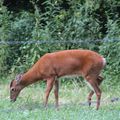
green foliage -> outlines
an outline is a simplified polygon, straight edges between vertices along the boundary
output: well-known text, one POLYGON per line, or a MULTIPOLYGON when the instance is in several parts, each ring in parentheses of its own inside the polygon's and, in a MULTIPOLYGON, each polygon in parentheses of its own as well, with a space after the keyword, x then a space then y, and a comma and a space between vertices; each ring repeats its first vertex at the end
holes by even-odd
POLYGON ((117 39, 115 38, 120 38, 120 19, 116 20, 108 19, 107 28, 109 29, 107 31, 108 35, 107 33, 106 38, 117 39))
POLYGON ((21 12, 17 15, 16 16, 12 22, 11 25, 11 39, 10 37, 11 40, 22 41, 26 41, 31 39, 32 35, 31 33, 34 28, 34 24, 35 24, 33 16, 34 15, 27 12, 23 11, 21 12))
POLYGON ((117 85, 119 83, 120 73, 120 59, 119 61, 120 57, 120 51, 119 53, 120 49, 120 42, 113 42, 115 43, 111 42, 113 43, 104 43, 104 44, 100 46, 100 53, 103 54, 106 59, 107 62, 106 69, 104 72, 104 74, 106 78, 105 82, 111 86, 113 85, 117 85))
MULTIPOLYGON (((11 16, 10 12, 8 12, 6 7, 4 6, 2 6, 2 0, 0 3, 0 42, 4 42, 10 38, 10 30, 11 16)), ((9 56, 10 55, 9 53, 10 49, 8 45, 7 44, 1 45, 0 46, 0 75, 4 75, 5 76, 7 72, 8 74, 7 70, 9 67, 9 65, 7 65, 9 56)))
POLYGON ((57 0, 47 0, 43 2, 39 0, 35 1, 36 0, 30 0, 27 4, 25 0, 20 1, 18 7, 15 0, 16 5, 10 3, 12 2, 2 0, 0 3, 0 41, 4 42, 7 41, 11 41, 14 43, 18 41, 23 41, 23 44, 8 44, 0 45, 0 75, 4 75, 5 73, 9 73, 13 74, 15 73, 24 72, 28 69, 43 55, 48 52, 52 52, 57 50, 70 49, 76 49, 81 48, 94 50, 99 52, 99 49, 102 55, 106 57, 109 62, 105 71, 106 78, 112 78, 113 75, 116 83, 117 79, 118 80, 120 68, 118 66, 116 69, 115 66, 118 65, 119 66, 119 42, 112 43, 112 42, 108 43, 108 42, 103 43, 105 38, 105 40, 111 39, 112 40, 120 38, 120 15, 119 11, 120 7, 120 2, 116 0, 115 1, 107 0, 77 0, 67 0, 63 1, 57 0), (48 43, 38 44, 33 41, 37 41, 36 40, 40 42, 49 41, 48 43), (101 39, 101 41, 97 42, 96 39, 101 39), (23 8, 23 4, 24 4, 26 8, 23 8), (29 41, 34 43, 27 43, 29 41), (62 42, 66 40, 68 42, 62 42), (111 47, 115 47, 112 50, 111 47), (83 42, 78 42, 81 40, 83 42), (114 74, 116 74, 116 79, 114 74), (74 43, 69 42, 73 41, 74 43))

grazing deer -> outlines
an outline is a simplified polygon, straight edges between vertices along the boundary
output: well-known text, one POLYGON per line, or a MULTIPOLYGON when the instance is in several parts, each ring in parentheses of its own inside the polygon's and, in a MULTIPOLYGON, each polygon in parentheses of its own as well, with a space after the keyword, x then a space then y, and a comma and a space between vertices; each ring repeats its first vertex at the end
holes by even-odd
POLYGON ((48 99, 51 89, 55 86, 54 92, 56 103, 56 107, 58 107, 58 95, 59 85, 58 78, 68 75, 80 75, 84 77, 88 83, 92 86, 93 90, 90 93, 88 97, 88 101, 90 106, 91 104, 91 98, 95 91, 97 98, 97 108, 95 109, 99 109, 101 96, 101 91, 99 87, 103 79, 100 75, 101 70, 103 69, 106 63, 105 58, 104 58, 96 52, 88 50, 64 50, 62 51, 55 52, 53 53, 48 53, 43 56, 33 65, 31 69, 30 69, 25 73, 16 77, 15 80, 12 80, 10 86, 10 97, 11 101, 15 101, 19 94, 22 89, 31 84, 41 80, 46 80, 47 84, 46 86, 45 97, 45 106, 47 106, 48 99))

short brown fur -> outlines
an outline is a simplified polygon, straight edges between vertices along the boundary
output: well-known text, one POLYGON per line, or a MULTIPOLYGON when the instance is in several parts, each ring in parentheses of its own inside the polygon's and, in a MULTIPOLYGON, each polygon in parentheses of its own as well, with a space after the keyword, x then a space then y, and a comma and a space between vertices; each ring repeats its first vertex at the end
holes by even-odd
MULTIPOLYGON (((94 89, 95 92, 97 96, 97 109, 99 108, 101 95, 101 91, 99 87, 100 83, 102 82, 102 78, 100 75, 101 70, 103 69, 105 65, 104 64, 103 57, 97 53, 93 51, 87 50, 66 50, 62 51, 51 53, 46 54, 39 59, 26 73, 24 73, 18 83, 20 84, 16 84, 16 80, 12 81, 10 88, 11 93, 10 95, 11 100, 15 101, 21 90, 25 87, 31 84, 41 80, 45 80, 47 81, 47 85, 45 95, 45 106, 47 105, 49 94, 54 84, 55 86, 54 92, 55 96, 56 102, 56 107, 58 107, 58 92, 59 84, 57 78, 68 75, 82 75, 91 85, 94 89)), ((91 104, 91 98, 94 92, 92 91, 88 97, 89 105, 91 104)))

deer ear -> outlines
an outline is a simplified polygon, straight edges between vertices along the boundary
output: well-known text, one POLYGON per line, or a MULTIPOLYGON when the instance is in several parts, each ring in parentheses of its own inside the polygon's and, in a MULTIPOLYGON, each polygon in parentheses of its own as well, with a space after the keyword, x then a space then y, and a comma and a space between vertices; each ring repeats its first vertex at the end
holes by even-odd
POLYGON ((14 80, 12 80, 10 84, 10 88, 11 88, 14 80))
POLYGON ((21 80, 23 75, 22 74, 18 74, 15 79, 17 84, 19 84, 21 80))

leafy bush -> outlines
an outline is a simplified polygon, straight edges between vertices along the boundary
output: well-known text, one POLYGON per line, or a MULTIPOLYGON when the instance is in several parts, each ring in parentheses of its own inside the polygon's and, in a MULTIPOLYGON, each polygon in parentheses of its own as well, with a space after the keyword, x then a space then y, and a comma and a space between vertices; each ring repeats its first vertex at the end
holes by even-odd
MULTIPOLYGON (((0 7, 1 5, 0 10, 0 42, 4 42, 9 39, 10 35, 10 29, 11 17, 12 17, 10 13, 11 12, 8 12, 5 6, 2 6, 2 2, 0 2, 0 7)), ((8 68, 11 66, 8 65, 8 61, 9 57, 10 53, 9 55, 10 50, 9 46, 6 44, 2 45, 1 43, 0 46, 0 76, 4 75, 5 77, 8 72, 8 68)))
MULTIPOLYGON (((114 39, 118 39, 119 41, 120 35, 120 18, 119 7, 120 3, 119 1, 103 0, 96 0, 98 1, 88 0, 81 1, 75 0, 68 1, 53 0, 55 1, 46 0, 45 2, 39 1, 30 0, 26 5, 30 6, 28 10, 24 9, 20 5, 17 7, 11 4, 10 5, 8 0, 5 4, 4 0, 0 4, 0 41, 4 42, 7 41, 12 41, 13 43, 22 41, 22 44, 17 43, 15 44, 8 44, 0 45, 0 71, 1 71, 0 75, 4 75, 4 71, 12 73, 17 73, 26 71, 30 67, 44 54, 48 52, 52 52, 57 50, 70 49, 76 49, 81 48, 94 50, 99 51, 100 49, 100 53, 104 55, 109 63, 106 68, 105 75, 107 79, 110 78, 109 83, 114 78, 116 84, 119 76, 119 67, 115 67, 116 65, 119 66, 119 42, 112 43, 106 42, 103 40, 114 39), (34 41, 44 42, 42 44, 38 44, 34 41), (12 5, 12 9, 8 8, 12 5), (97 41, 97 39, 101 39, 101 41, 97 41), (49 41, 46 44, 45 41, 49 41)), ((20 4, 26 3, 25 0, 21 0, 20 4)))
POLYGON ((104 74, 107 80, 104 82, 108 82, 106 83, 111 86, 113 85, 117 85, 119 81, 120 75, 120 51, 119 53, 120 49, 120 39, 119 41, 120 35, 120 20, 118 19, 113 21, 110 17, 108 20, 108 21, 107 25, 106 25, 108 29, 107 30, 107 34, 105 38, 104 37, 104 42, 100 47, 100 53, 104 55, 106 59, 107 63, 106 70, 105 69, 104 74))
POLYGON ((104 43, 104 44, 100 46, 100 53, 103 54, 106 59, 107 62, 106 69, 104 72, 104 76, 105 76, 107 80, 104 82, 108 82, 106 83, 110 85, 115 85, 115 84, 117 85, 119 81, 120 75, 120 59, 119 61, 120 57, 120 51, 119 53, 120 49, 120 42, 111 42, 109 43, 104 43))

